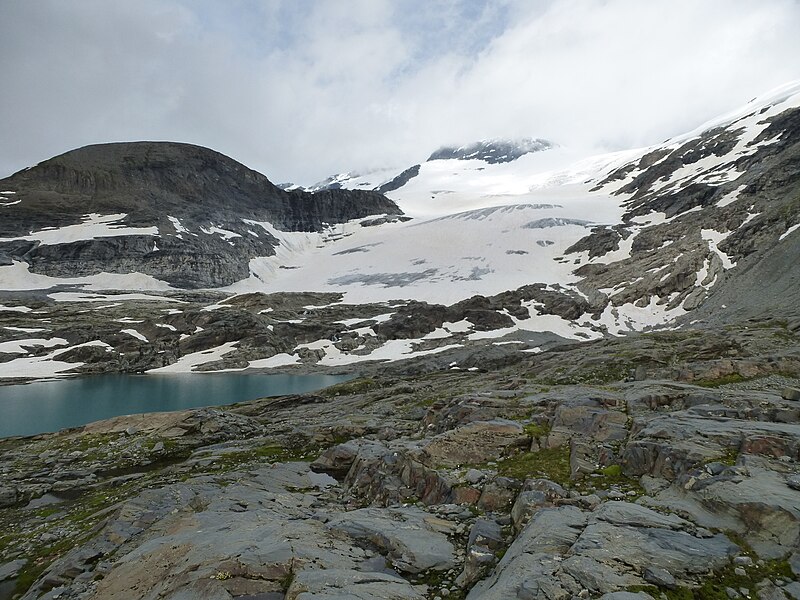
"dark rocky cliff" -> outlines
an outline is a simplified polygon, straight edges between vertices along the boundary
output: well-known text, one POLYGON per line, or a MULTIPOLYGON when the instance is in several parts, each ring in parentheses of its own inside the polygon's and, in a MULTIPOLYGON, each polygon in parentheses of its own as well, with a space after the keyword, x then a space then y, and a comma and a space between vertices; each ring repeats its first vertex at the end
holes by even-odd
POLYGON ((89 146, 60 155, 0 181, 0 189, 15 192, 14 199, 20 202, 4 208, 0 229, 0 238, 17 238, 48 227, 61 227, 82 223, 86 214, 125 214, 118 225, 128 227, 158 227, 158 236, 122 236, 45 245, 38 242, 0 242, 0 261, 25 260, 35 272, 57 276, 85 275, 102 271, 122 273, 140 271, 181 287, 213 287, 227 285, 247 276, 250 258, 273 255, 277 240, 263 229, 243 221, 268 222, 281 231, 322 231, 326 226, 373 215, 402 213, 392 201, 373 191, 327 190, 316 193, 281 190, 263 175, 215 151, 193 145, 167 142, 132 142, 89 146), (223 229, 238 236, 209 233, 213 228, 223 229))

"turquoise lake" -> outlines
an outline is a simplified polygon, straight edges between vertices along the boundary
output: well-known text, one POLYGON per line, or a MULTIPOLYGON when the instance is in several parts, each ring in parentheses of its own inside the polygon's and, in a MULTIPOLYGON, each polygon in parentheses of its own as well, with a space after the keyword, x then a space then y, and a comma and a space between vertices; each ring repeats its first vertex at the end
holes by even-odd
POLYGON ((153 375, 108 375, 40 382, 22 385, 0 386, 0 437, 27 435, 55 431, 121 415, 150 412, 171 411, 208 406, 223 405, 264 397, 311 392, 347 380, 352 376, 312 375, 220 374, 153 375))

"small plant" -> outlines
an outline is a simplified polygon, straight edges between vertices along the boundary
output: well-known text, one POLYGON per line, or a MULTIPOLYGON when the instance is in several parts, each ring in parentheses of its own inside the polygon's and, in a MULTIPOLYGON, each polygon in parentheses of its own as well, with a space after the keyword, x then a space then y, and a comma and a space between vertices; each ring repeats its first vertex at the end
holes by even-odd
POLYGON ((622 467, 618 464, 613 464, 607 466, 600 469, 600 473, 604 476, 610 478, 618 478, 622 476, 622 467))
POLYGON ((745 377, 738 373, 734 373, 722 376, 715 379, 708 379, 698 380, 693 383, 698 386, 710 388, 716 388, 724 385, 752 380, 755 377, 745 377))
POLYGON ((531 423, 524 426, 524 430, 525 434, 534 439, 540 439, 545 437, 549 434, 550 430, 549 423, 531 423))
POLYGON ((380 386, 376 381, 370 378, 361 378, 348 381, 325 388, 321 393, 327 397, 331 397, 361 394, 368 392, 380 386))
POLYGON ((499 461, 497 469, 499 474, 505 476, 523 480, 530 478, 545 478, 560 484, 565 485, 569 483, 571 471, 570 466, 570 452, 568 447, 558 447, 531 452, 523 452, 510 456, 499 461))

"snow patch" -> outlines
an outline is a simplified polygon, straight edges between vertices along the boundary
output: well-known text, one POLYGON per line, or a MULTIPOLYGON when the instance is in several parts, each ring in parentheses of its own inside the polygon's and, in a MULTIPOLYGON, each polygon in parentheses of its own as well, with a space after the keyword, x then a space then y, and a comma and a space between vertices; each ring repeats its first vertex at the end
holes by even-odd
POLYGON ((0 304, 0 311, 28 313, 33 311, 33 309, 25 306, 9 306, 0 304))
POLYGON ((109 294, 100 294, 73 292, 55 292, 47 295, 52 299, 58 302, 99 302, 111 300, 117 300, 126 301, 133 300, 184 303, 183 301, 169 297, 135 293, 109 294))
POLYGON ((741 192, 746 186, 740 186, 732 191, 724 195, 716 204, 716 206, 721 208, 729 205, 736 201, 738 197, 741 192))
POLYGON ((200 230, 204 233, 210 235, 219 234, 223 239, 227 241, 234 238, 238 238, 243 237, 239 234, 222 228, 213 224, 209 227, 200 227, 200 230))
POLYGON ((218 347, 185 355, 180 358, 176 363, 162 367, 148 370, 147 374, 176 373, 188 373, 193 372, 195 367, 222 359, 235 350, 239 342, 236 341, 232 342, 228 342, 218 347))
POLYGON ((792 226, 788 229, 779 237, 779 241, 783 240, 790 235, 799 228, 800 228, 800 223, 799 223, 792 226))
POLYGON ((32 338, 28 339, 16 340, 0 342, 0 353, 23 354, 28 354, 28 350, 22 347, 41 346, 39 347, 49 348, 57 346, 68 346, 69 342, 65 339, 61 338, 51 338, 47 339, 41 338, 32 338))
POLYGON ((77 241, 88 240, 106 237, 112 237, 136 235, 158 236, 158 227, 128 227, 118 223, 126 217, 127 213, 103 215, 92 213, 84 216, 82 223, 58 228, 48 228, 33 232, 26 236, 11 238, 0 238, 0 242, 14 241, 18 240, 37 241, 44 245, 54 245, 71 243, 77 241))
POLYGON ((732 268, 737 264, 727 254, 718 248, 718 244, 720 243, 733 233, 732 231, 721 233, 712 229, 701 229, 701 238, 708 243, 709 250, 717 254, 720 258, 723 264, 723 268, 727 270, 732 268))
POLYGON ((280 353, 268 358, 249 361, 248 368, 273 368, 286 366, 290 365, 299 364, 300 360, 299 356, 285 353, 280 353))
POLYGON ((149 342, 149 340, 141 333, 134 329, 122 329, 121 332, 122 333, 129 335, 135 338, 145 342, 149 342))

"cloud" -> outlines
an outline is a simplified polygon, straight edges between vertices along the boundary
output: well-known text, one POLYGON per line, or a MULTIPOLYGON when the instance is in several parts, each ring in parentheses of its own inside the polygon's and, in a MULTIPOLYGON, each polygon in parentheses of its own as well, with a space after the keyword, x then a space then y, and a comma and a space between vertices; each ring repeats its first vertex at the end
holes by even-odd
POLYGON ((442 144, 502 136, 536 136, 587 151, 619 149, 653 143, 688 129, 788 80, 800 78, 799 4, 790 0, 680 0, 644 2, 636 0, 484 0, 279 0, 215 2, 208 0, 141 0, 133 4, 95 0, 0 3, 0 176, 84 144, 118 140, 153 139, 185 141, 212 147, 268 175, 272 180, 310 183, 338 171, 385 165, 408 166, 442 144))

